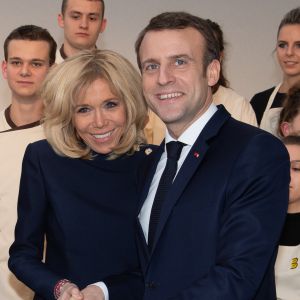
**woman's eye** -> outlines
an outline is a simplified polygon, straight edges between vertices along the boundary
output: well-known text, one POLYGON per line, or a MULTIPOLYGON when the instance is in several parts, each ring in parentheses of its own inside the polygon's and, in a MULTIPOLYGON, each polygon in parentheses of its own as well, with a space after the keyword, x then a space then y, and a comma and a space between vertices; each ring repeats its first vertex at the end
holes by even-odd
POLYGON ((119 105, 118 104, 118 103, 114 101, 110 101, 106 103, 105 106, 106 108, 111 109, 109 108, 113 108, 119 105))
POLYGON ((277 46, 280 48, 282 48, 286 47, 287 44, 286 43, 280 42, 280 44, 279 42, 277 46))
POLYGON ((90 108, 86 107, 81 107, 77 109, 77 113, 86 113, 90 111, 90 108))

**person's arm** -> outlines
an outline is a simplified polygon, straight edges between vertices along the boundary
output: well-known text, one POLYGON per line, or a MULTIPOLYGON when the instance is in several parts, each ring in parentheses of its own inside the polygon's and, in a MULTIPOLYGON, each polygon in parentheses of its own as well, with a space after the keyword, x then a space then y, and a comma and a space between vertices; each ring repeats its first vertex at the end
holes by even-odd
MULTIPOLYGON (((264 285, 265 274, 273 271, 274 258, 277 250, 277 245, 286 214, 288 201, 290 171, 288 154, 281 142, 268 134, 261 133, 250 140, 247 146, 242 152, 235 163, 228 181, 226 192, 226 200, 220 224, 218 246, 216 250, 217 256, 215 264, 206 275, 172 297, 167 300, 181 300, 194 299, 209 300, 213 299, 232 300, 248 300, 255 299, 256 294, 267 289, 273 290, 274 286, 268 284, 264 285)), ((272 299, 263 297, 259 299, 272 299)))
POLYGON ((58 275, 48 269, 46 265, 42 262, 44 249, 44 241, 46 230, 47 214, 49 210, 46 193, 46 188, 44 185, 44 176, 41 171, 39 155, 37 149, 33 145, 29 145, 26 150, 23 161, 19 193, 18 212, 18 218, 15 230, 15 240, 10 249, 9 267, 19 280, 23 282, 39 295, 47 299, 53 299, 54 295, 54 287, 62 278, 58 275))

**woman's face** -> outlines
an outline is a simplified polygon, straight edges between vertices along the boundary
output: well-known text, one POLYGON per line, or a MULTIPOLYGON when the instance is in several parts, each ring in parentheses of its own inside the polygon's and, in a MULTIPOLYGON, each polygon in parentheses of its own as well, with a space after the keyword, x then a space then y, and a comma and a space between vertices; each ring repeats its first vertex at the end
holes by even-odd
POLYGON ((296 24, 294 25, 284 25, 280 30, 278 35, 276 51, 278 60, 282 70, 286 76, 296 76, 300 75, 300 24, 296 24))
POLYGON ((77 133, 88 146, 97 153, 106 154, 110 153, 114 147, 118 144, 126 126, 126 111, 124 101, 113 94, 106 80, 98 78, 86 90, 85 95, 84 93, 76 103, 73 115, 73 123, 77 133))

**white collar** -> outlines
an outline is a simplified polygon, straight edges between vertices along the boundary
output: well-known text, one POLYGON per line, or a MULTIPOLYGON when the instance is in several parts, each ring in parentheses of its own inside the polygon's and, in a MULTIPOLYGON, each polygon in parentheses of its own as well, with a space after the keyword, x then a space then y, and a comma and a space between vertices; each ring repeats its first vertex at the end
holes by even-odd
MULTIPOLYGON (((210 119, 218 109, 217 110, 217 106, 213 103, 211 103, 211 104, 205 112, 195 121, 178 137, 177 141, 179 141, 187 145, 191 146, 194 144, 198 137, 201 132, 210 119)), ((169 134, 168 130, 166 131, 165 144, 166 144, 171 141, 172 141, 176 140, 169 134)))

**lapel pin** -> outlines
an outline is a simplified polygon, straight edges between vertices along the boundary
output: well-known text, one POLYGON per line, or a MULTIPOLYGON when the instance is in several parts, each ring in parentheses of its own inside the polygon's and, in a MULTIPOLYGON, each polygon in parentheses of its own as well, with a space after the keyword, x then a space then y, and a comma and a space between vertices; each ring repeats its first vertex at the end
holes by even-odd
POLYGON ((147 148, 146 150, 145 148, 145 154, 148 155, 152 153, 152 149, 151 148, 147 148))
POLYGON ((195 158, 199 158, 200 154, 198 152, 194 152, 194 156, 195 158))

